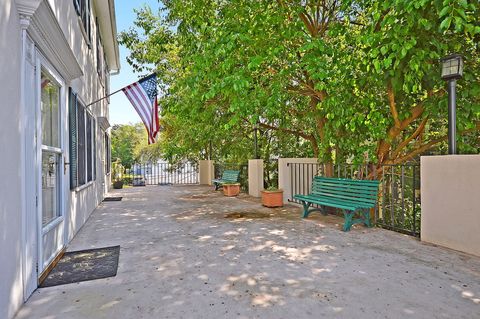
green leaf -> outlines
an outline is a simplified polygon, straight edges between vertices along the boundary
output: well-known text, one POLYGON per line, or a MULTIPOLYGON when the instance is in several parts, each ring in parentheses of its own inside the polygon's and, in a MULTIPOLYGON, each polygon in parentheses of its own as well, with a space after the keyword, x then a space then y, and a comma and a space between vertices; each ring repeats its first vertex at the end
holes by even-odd
POLYGON ((440 11, 439 16, 440 18, 446 15, 450 12, 451 8, 448 6, 445 7, 440 11))
POLYGON ((445 18, 440 25, 440 29, 447 30, 448 30, 450 26, 452 21, 452 17, 448 16, 450 17, 445 18))

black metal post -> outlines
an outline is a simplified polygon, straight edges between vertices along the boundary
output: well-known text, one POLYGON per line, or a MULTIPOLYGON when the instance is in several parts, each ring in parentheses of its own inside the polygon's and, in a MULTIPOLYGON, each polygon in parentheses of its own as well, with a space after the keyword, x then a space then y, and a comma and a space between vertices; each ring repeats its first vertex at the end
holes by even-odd
POLYGON ((254 131, 254 139, 255 155, 255 159, 259 159, 258 148, 258 128, 259 127, 255 126, 254 131))
POLYGON ((448 136, 449 150, 449 154, 457 154, 456 139, 456 81, 457 80, 453 79, 448 82, 448 93, 449 97, 448 98, 448 136))

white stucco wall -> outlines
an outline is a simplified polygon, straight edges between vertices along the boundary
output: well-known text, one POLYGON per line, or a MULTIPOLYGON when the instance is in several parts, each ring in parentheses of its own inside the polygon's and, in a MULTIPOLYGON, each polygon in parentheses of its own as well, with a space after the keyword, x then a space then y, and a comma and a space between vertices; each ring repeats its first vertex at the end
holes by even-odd
POLYGON ((421 158, 421 189, 422 203, 421 226, 421 240, 479 256, 480 256, 480 155, 450 155, 448 156, 426 156, 421 158))
POLYGON ((0 117, 1 121, 0 128, 0 148, 2 152, 0 159, 0 258, 1 262, 0 269, 0 318, 10 318, 23 302, 23 292, 20 263, 22 254, 21 237, 22 232, 21 215, 21 164, 21 142, 20 119, 20 105, 21 41, 17 10, 13 1, 0 1, 0 117))
POLYGON ((252 159, 248 161, 248 177, 249 195, 255 197, 261 197, 261 193, 264 189, 264 161, 261 159, 252 159))
POLYGON ((199 183, 202 185, 212 185, 212 181, 215 177, 214 176, 214 164, 213 160, 200 160, 199 163, 199 183))

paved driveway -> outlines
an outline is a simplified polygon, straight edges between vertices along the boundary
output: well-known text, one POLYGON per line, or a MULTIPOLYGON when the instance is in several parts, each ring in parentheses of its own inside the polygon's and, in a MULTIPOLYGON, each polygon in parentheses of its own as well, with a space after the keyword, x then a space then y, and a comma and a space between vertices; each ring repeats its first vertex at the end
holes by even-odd
POLYGON ((300 219, 300 209, 292 206, 280 209, 264 209, 257 200, 244 195, 237 198, 227 198, 206 186, 161 186, 131 188, 112 194, 124 196, 123 201, 102 203, 69 246, 69 251, 121 244, 120 262, 117 277, 36 290, 16 318, 278 318, 480 318, 480 259, 446 249, 423 244, 411 237, 380 229, 368 229, 358 226, 348 233, 341 232, 342 219, 313 214, 306 220, 300 219))

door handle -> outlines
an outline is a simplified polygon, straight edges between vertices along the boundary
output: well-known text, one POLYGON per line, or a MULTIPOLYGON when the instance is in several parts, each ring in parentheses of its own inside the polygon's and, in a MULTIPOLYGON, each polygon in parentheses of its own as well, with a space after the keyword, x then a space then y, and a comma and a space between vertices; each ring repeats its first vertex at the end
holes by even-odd
POLYGON ((68 162, 67 163, 64 157, 64 176, 66 174, 67 166, 71 164, 68 162))

